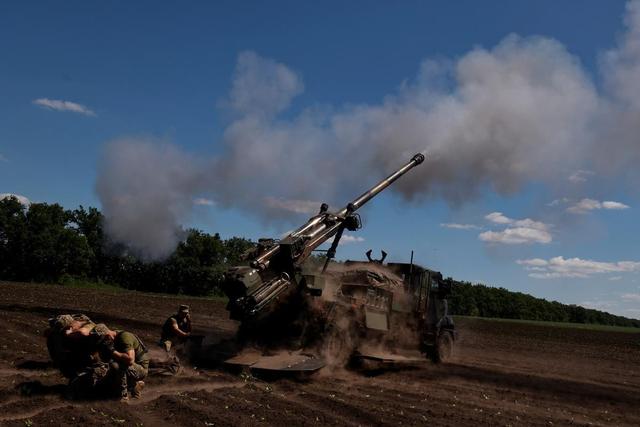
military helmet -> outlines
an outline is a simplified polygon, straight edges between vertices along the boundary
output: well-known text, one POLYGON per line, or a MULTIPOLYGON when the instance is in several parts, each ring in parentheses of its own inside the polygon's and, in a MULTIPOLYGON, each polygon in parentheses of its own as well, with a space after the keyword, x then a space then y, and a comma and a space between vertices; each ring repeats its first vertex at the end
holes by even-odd
POLYGON ((179 313, 183 313, 188 314, 190 309, 191 308, 187 305, 183 305, 185 304, 181 305, 180 304, 178 311, 179 313))

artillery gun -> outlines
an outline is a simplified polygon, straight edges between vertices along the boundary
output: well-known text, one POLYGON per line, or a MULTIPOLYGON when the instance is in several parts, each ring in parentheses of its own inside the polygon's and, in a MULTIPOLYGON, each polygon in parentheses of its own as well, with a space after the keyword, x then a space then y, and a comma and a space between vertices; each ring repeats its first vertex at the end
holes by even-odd
MULTIPOLYGON (((241 321, 237 338, 241 346, 255 349, 240 353, 226 361, 228 365, 250 367, 255 370, 277 370, 312 371, 323 367, 340 346, 340 352, 346 348, 349 358, 354 355, 367 356, 362 350, 349 344, 359 338, 368 339, 374 333, 362 333, 371 330, 392 332, 397 322, 414 324, 421 350, 438 355, 439 331, 443 323, 432 322, 429 303, 433 289, 444 289, 444 285, 434 285, 431 273, 425 275, 425 270, 411 264, 409 275, 403 269, 403 264, 391 264, 385 267, 372 260, 366 265, 375 265, 376 269, 390 269, 380 277, 384 277, 380 283, 361 282, 360 291, 345 279, 354 277, 345 272, 368 268, 357 263, 346 263, 347 270, 337 272, 332 260, 345 230, 354 231, 361 228, 361 220, 357 210, 403 175, 424 161, 424 154, 416 154, 406 164, 336 212, 330 212, 326 202, 321 205, 318 214, 282 239, 261 239, 256 248, 246 256, 247 265, 231 267, 225 274, 223 290, 229 299, 227 307, 231 319, 241 321), (325 255, 326 259, 320 271, 310 271, 304 265, 316 248, 334 238, 325 255), (273 357, 275 349, 288 351, 289 357, 273 357), (412 295, 419 295, 417 303, 400 304, 401 300, 410 300, 412 295), (399 309, 408 316, 403 320, 393 314, 399 309), (360 304, 359 314, 351 309, 354 304, 360 304), (344 319, 352 320, 343 328, 344 319)), ((446 300, 444 316, 452 326, 446 311, 446 300)))

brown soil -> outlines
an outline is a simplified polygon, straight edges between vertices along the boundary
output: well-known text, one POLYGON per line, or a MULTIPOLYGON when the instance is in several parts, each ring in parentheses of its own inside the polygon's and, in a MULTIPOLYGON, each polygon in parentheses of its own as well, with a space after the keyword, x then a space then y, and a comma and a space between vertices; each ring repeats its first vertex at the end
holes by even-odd
POLYGON ((0 283, 0 424, 13 426, 64 425, 137 425, 151 426, 174 425, 198 426, 247 425, 524 425, 640 425, 640 334, 598 331, 514 323, 464 319, 458 322, 460 336, 453 362, 440 365, 427 362, 410 368, 389 370, 371 375, 345 371, 323 371, 306 380, 279 379, 269 382, 212 369, 188 368, 177 376, 149 376, 142 399, 126 404, 114 401, 75 402, 63 399, 64 379, 48 365, 43 333, 47 318, 60 313, 83 312, 95 320, 134 331, 151 345, 156 341, 161 322, 181 303, 190 303, 198 333, 216 336, 233 335, 236 324, 228 320, 222 303, 207 300, 100 291, 47 285, 0 283))

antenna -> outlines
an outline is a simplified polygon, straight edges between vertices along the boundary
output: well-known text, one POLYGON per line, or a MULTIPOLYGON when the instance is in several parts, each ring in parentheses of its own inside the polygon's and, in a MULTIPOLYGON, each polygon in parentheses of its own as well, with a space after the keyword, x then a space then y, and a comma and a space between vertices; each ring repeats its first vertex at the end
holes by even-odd
POLYGON ((412 249, 410 259, 409 282, 410 287, 412 282, 413 268, 413 264, 414 252, 412 249))

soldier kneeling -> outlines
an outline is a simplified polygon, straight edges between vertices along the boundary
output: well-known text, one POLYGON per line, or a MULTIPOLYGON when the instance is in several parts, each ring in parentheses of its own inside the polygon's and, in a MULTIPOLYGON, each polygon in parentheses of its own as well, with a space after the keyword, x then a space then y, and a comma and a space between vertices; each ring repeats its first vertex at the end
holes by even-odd
POLYGON ((144 384, 144 380, 148 374, 149 364, 149 358, 146 348, 143 343, 135 334, 125 331, 118 331, 110 330, 105 324, 97 324, 93 331, 102 339, 102 344, 105 348, 107 354, 110 354, 112 360, 110 365, 115 384, 116 390, 122 400, 128 400, 130 396, 134 398, 139 398, 144 384))
POLYGON ((168 318, 163 325, 159 345, 168 353, 178 345, 184 344, 191 335, 192 327, 189 306, 185 305, 180 305, 176 314, 168 318))

